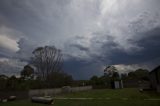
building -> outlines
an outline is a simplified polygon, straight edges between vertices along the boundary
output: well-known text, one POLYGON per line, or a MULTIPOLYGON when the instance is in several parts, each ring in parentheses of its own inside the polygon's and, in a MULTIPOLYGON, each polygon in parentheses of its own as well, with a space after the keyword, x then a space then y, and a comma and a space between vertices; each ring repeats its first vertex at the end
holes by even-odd
POLYGON ((151 88, 157 91, 158 92, 160 92, 160 66, 159 66, 154 69, 149 73, 151 84, 151 88))
POLYGON ((118 89, 123 88, 123 81, 121 80, 115 80, 111 83, 113 84, 111 85, 113 89, 118 89))

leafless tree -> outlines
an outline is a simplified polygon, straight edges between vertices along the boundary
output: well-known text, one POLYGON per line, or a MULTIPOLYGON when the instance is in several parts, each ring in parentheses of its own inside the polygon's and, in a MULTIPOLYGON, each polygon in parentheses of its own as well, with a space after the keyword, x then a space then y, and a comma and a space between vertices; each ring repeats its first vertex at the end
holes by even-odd
POLYGON ((37 48, 33 51, 33 55, 34 55, 32 59, 33 64, 36 68, 36 73, 38 77, 40 77, 41 80, 47 80, 47 77, 54 72, 57 72, 61 70, 62 66, 62 55, 61 51, 53 46, 47 46, 43 47, 39 47, 37 48))

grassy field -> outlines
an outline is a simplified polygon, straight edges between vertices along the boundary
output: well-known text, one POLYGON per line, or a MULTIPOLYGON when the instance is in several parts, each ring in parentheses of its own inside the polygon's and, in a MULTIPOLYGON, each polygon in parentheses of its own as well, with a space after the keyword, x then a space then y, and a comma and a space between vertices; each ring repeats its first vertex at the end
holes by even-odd
MULTIPOLYGON (((96 90, 87 91, 83 92, 73 93, 62 95, 56 96, 55 103, 52 105, 57 106, 160 106, 160 95, 153 92, 145 92, 141 93, 136 89, 131 88, 129 89, 122 89, 114 90, 110 89, 96 90)), ((5 103, 0 103, 0 106, 45 106, 47 105, 32 103, 28 100, 24 100, 22 101, 17 101, 5 103)))

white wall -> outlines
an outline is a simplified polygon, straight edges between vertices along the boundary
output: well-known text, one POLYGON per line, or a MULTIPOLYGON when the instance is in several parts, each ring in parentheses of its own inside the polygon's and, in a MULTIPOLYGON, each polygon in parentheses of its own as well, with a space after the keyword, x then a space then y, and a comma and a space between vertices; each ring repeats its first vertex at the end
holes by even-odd
MULTIPOLYGON (((29 95, 28 93, 29 97, 36 96, 53 96, 61 93, 65 93, 63 88, 57 88, 53 89, 41 89, 29 90, 29 95)), ((92 86, 85 86, 81 87, 72 87, 68 88, 69 90, 67 91, 72 92, 76 92, 90 90, 92 89, 92 86)))

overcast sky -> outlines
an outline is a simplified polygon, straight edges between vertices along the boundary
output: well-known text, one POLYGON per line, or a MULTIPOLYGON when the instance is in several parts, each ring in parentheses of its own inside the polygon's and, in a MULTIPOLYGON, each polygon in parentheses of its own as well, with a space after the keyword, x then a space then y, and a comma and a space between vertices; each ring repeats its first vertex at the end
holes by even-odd
POLYGON ((8 74, 6 75, 18 74, 21 69, 27 64, 32 54, 31 53, 36 47, 48 45, 53 45, 62 50, 64 57, 64 71, 70 73, 76 79, 85 79, 89 78, 93 75, 102 75, 104 67, 107 65, 114 65, 122 72, 136 69, 140 67, 150 69, 152 69, 160 63, 160 0, 0 0, 0 74, 8 74))

